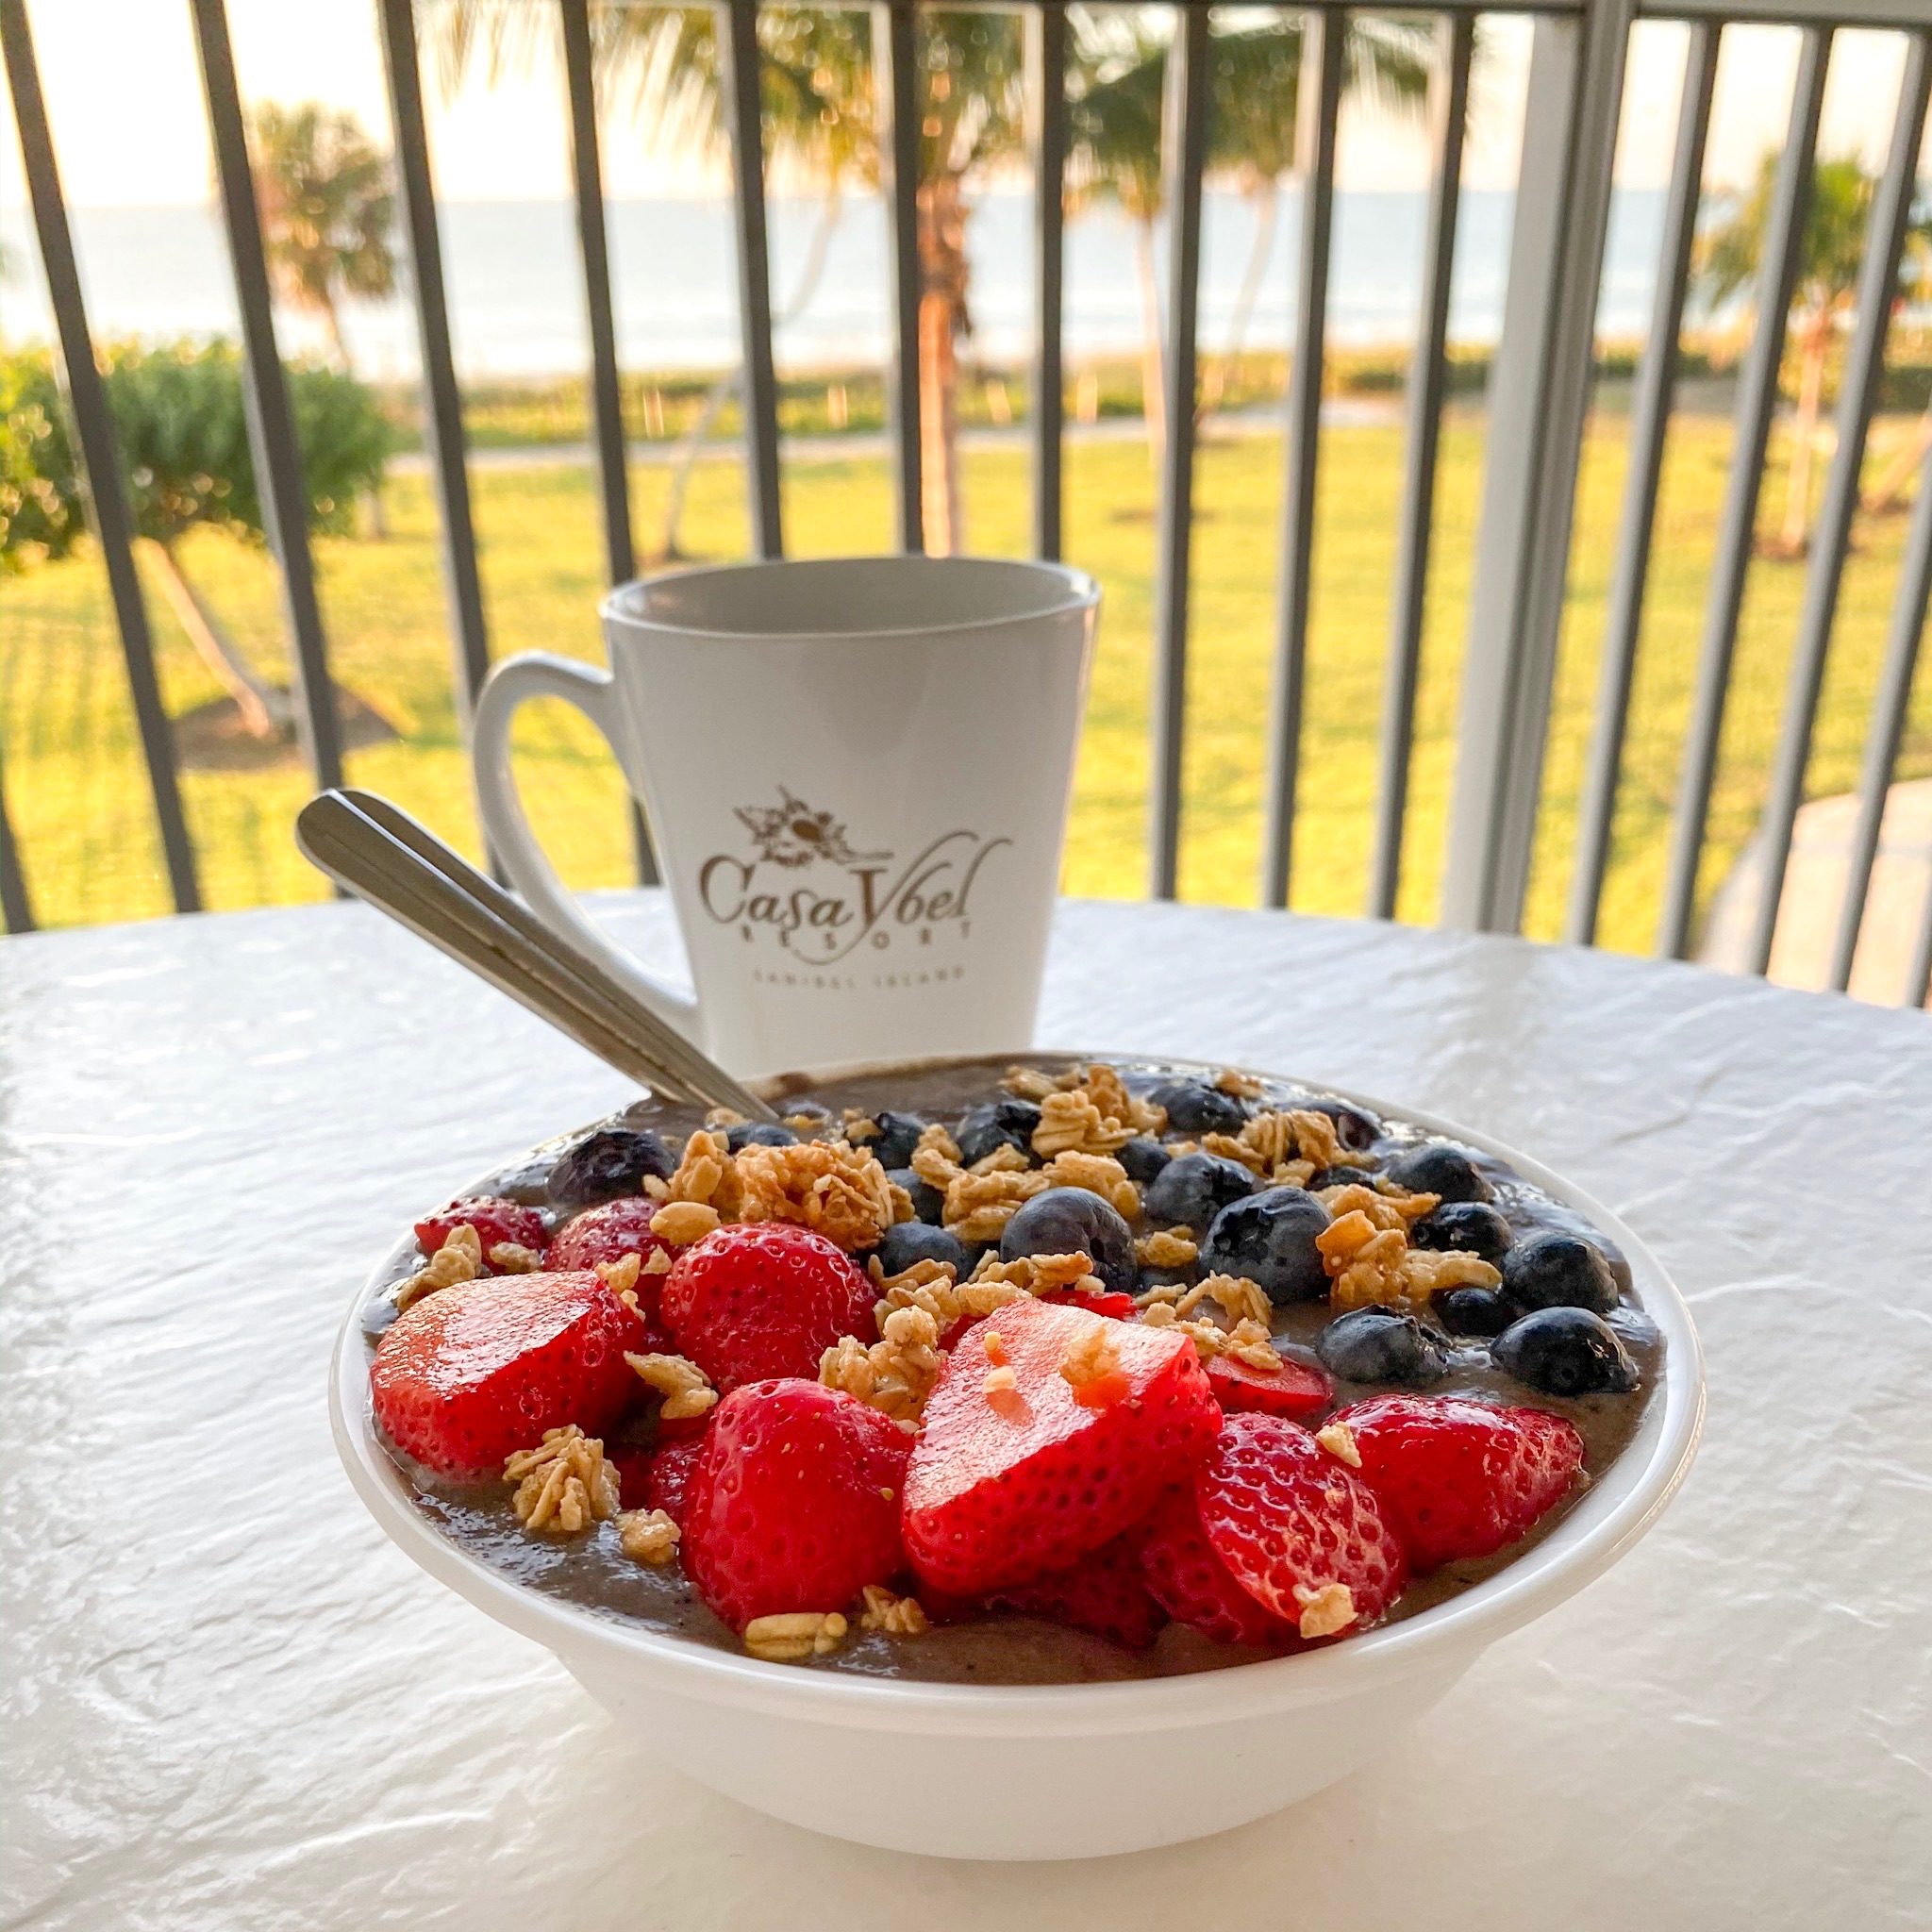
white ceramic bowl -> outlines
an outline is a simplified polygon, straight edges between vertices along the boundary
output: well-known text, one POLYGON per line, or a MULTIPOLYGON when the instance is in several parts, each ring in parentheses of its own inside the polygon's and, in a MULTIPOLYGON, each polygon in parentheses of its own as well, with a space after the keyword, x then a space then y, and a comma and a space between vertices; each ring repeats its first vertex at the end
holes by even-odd
POLYGON ((1553 1607, 1601 1574, 1651 1526, 1682 1482, 1698 1442, 1704 1398, 1699 1345, 1685 1303, 1646 1247, 1619 1218, 1529 1158, 1457 1124, 1357 1095, 1358 1104, 1492 1154, 1615 1239, 1630 1262, 1637 1299, 1665 1337, 1664 1378, 1632 1443, 1552 1533, 1491 1579, 1414 1618, 1316 1652, 1218 1671, 1154 1680, 1012 1688, 897 1682, 763 1662, 608 1620, 526 1589, 445 1539, 418 1508, 372 1426, 360 1313, 396 1257, 358 1292, 337 1340, 329 1401, 335 1440, 351 1481, 380 1525, 418 1564, 495 1619, 551 1649, 598 1703, 660 1742, 656 1754, 715 1790, 799 1825, 880 1847, 952 1857, 1018 1860, 1087 1857, 1148 1848, 1222 1831, 1291 1805, 1357 1769, 1441 1698, 1490 1643, 1553 1607))

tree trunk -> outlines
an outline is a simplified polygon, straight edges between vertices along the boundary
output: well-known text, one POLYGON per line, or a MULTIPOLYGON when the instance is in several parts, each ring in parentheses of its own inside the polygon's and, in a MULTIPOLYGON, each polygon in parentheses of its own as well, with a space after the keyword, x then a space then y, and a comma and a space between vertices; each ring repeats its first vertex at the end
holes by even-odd
POLYGON ((256 672, 189 579, 170 545, 151 539, 147 546, 157 564, 162 591, 194 649, 235 703, 242 726, 252 737, 268 741, 284 736, 293 722, 288 698, 256 672))
POLYGON ((1801 336, 1800 387, 1792 427, 1793 443, 1788 474, 1784 519, 1777 547, 1782 555, 1797 557, 1805 552, 1809 520, 1809 488, 1814 446, 1822 403, 1825 363, 1832 333, 1830 309, 1826 307, 1805 327, 1801 336))
POLYGON ((1280 198, 1278 183, 1272 177, 1256 184, 1248 195, 1255 208, 1255 225, 1247 261, 1230 318, 1226 346, 1204 385, 1203 414, 1210 413, 1220 406, 1230 373, 1238 362, 1248 332, 1277 228, 1280 198))
POLYGON ((966 209, 958 175, 947 173, 922 186, 918 198, 918 236, 921 279, 918 323, 922 521, 925 548, 933 555, 956 555, 965 548, 964 515, 958 471, 958 342, 972 328, 967 300, 970 268, 965 244, 966 209))
POLYGON ((1860 510, 1870 516, 1889 513, 1898 503, 1907 485, 1918 472, 1928 449, 1932 449, 1932 409, 1928 409, 1902 448, 1875 481, 1870 493, 1861 500, 1860 510))
POLYGON ((1157 468, 1164 455, 1167 415, 1164 354, 1158 290, 1154 251, 1154 223, 1148 215, 1134 219, 1135 256, 1142 312, 1141 365, 1142 369, 1143 415, 1148 435, 1150 460, 1157 468))
MULTIPOLYGON (((674 465, 664 520, 660 556, 668 561, 681 558, 678 541, 690 477, 703 441, 708 438, 726 399, 741 386, 741 370, 733 370, 721 376, 713 385, 695 422, 681 441, 674 465)), ((788 304, 773 320, 774 334, 796 319, 813 299, 825 268, 831 237, 841 212, 842 196, 836 178, 829 183, 799 276, 788 304)))

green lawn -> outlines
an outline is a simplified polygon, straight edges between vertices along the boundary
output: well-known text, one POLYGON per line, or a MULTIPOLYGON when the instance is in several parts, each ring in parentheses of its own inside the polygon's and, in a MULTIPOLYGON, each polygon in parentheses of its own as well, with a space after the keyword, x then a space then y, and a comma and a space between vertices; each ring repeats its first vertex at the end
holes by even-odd
MULTIPOLYGON (((47 924, 137 918, 168 907, 99 561, 88 556, 0 583, 0 725, 8 797, 39 917, 47 924)), ((1254 903, 1274 609, 1281 458, 1274 440, 1209 442, 1200 457, 1181 892, 1191 900, 1254 903)), ((1294 901, 1311 911, 1357 912, 1365 890, 1402 440, 1395 429, 1347 427, 1325 434, 1294 901)), ((388 541, 325 540, 317 550, 336 675, 385 715, 400 735, 350 756, 353 781, 390 793, 470 849, 475 840, 453 708, 433 503, 421 478, 393 480, 388 541)), ((1127 896, 1142 890, 1154 481, 1144 446, 1078 442, 1068 449, 1067 554, 1099 574, 1108 590, 1064 881, 1073 892, 1127 896)), ((1726 424, 1687 417, 1673 435, 1603 933, 1606 943, 1641 950, 1649 944, 1729 434, 1726 424)), ((582 467, 475 475, 484 589, 495 654, 540 647, 593 657, 600 565, 592 484, 582 467)), ((1453 758, 1457 672, 1480 484, 1482 420, 1456 414, 1445 430, 1402 915, 1432 916, 1453 758)), ((1623 469, 1624 420, 1606 413, 1593 425, 1579 505, 1575 563, 1528 926, 1548 935, 1560 925, 1623 469)), ((186 773, 183 780, 210 906, 231 908, 322 897, 287 828, 307 784, 293 759, 265 771, 186 773)), ((1752 830, 1777 722, 1804 567, 1766 560, 1752 571, 1704 881, 1712 890, 1752 830)), ((526 791, 568 878, 583 887, 623 883, 630 863, 618 780, 602 745, 574 713, 547 706, 527 714, 521 746, 526 791)), ((1809 777, 1813 796, 1853 786, 1890 607, 1904 518, 1863 525, 1849 565, 1809 777)), ((854 459, 788 468, 787 541, 801 555, 887 547, 891 525, 882 463, 854 459)), ((273 574, 264 558, 208 535, 188 546, 189 564, 238 636, 273 664, 283 652, 273 574)), ((989 553, 1022 554, 1029 513, 1025 461, 1017 452, 967 457, 971 546, 989 553)), ((741 555, 746 539, 739 466, 716 460, 695 473, 687 543, 706 556, 741 555)), ((206 702, 216 691, 157 596, 151 600, 170 711, 206 702)), ((1901 769, 1932 773, 1932 668, 1921 676, 1901 769)), ((657 531, 665 474, 644 466, 633 477, 640 535, 657 531)), ((1874 463, 1906 429, 1900 417, 1878 425, 1874 463)), ((1767 485, 1766 520, 1781 503, 1781 469, 1767 485)))

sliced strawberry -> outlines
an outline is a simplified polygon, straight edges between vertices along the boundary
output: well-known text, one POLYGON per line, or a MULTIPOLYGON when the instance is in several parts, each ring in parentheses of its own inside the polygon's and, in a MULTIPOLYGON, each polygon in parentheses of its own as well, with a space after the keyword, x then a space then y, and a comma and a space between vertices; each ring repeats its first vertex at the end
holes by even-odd
POLYGON ((638 1346, 640 1324, 593 1273, 538 1273, 482 1279, 429 1293, 400 1314, 383 1334, 371 1367, 372 1403, 377 1422, 399 1449, 443 1474, 476 1479, 499 1475, 506 1457, 540 1442, 544 1430, 574 1423, 596 1436, 614 1422, 638 1384, 624 1353, 638 1346))
POLYGON ((824 1237, 796 1225, 769 1222, 725 1225, 680 1252, 663 1286, 660 1307, 681 1351, 699 1364, 722 1391, 759 1379, 817 1376, 822 1354, 848 1333, 869 1339, 876 1333, 873 1310, 876 1291, 841 1250, 824 1237))
MULTIPOLYGON (((646 1263, 655 1253, 675 1254, 669 1244, 651 1232, 650 1223, 662 1205, 646 1197, 631 1196, 605 1202, 576 1214, 557 1232, 550 1254, 551 1265, 560 1269, 587 1269, 619 1260, 635 1253, 646 1263)), ((639 1289, 654 1278, 641 1272, 639 1289)))
POLYGON ((1403 1549, 1371 1489, 1347 1465, 1320 1446, 1307 1430, 1285 1419, 1250 1412, 1227 1417, 1194 1482, 1202 1531, 1234 1580, 1273 1615, 1293 1624, 1304 1636, 1358 1632, 1381 1616, 1399 1594, 1408 1576, 1403 1549), (1341 1590, 1345 1621, 1325 1630, 1314 1627, 1323 1609, 1333 1606, 1341 1590))
POLYGON ((1360 1475, 1374 1490, 1419 1574, 1454 1560, 1486 1557, 1524 1534, 1570 1490, 1582 1465, 1584 1446, 1578 1431, 1562 1417, 1530 1407, 1500 1407, 1456 1397, 1385 1396, 1368 1399, 1341 1410, 1334 1420, 1349 1428, 1361 1460, 1360 1475))
POLYGON ((1185 1478, 1205 1452, 1219 1416, 1191 1338, 1181 1333, 1103 1320, 1082 1309, 1029 1299, 1009 1304, 970 1329, 954 1349, 930 1398, 906 1481, 906 1546, 921 1582, 960 1594, 982 1594, 1032 1581, 1108 1543, 1145 1515, 1161 1490, 1185 1478), (1118 1381, 1110 1401, 1082 1401, 1061 1370, 1097 1343, 1107 1351, 1108 1368, 1094 1385, 1118 1381))
POLYGON ((1129 1321, 1136 1319, 1139 1311, 1132 1295, 1120 1292, 1084 1293, 1071 1288, 1050 1290, 1037 1298, 1052 1304, 1077 1307, 1091 1313, 1113 1320, 1129 1321))
POLYGON ((1064 1569, 1046 1574, 1030 1582, 986 1597, 986 1607, 1043 1619, 1097 1635, 1128 1649, 1142 1650, 1152 1645, 1165 1618, 1144 1581, 1131 1535, 1114 1541, 1064 1569))
POLYGON ((543 1257, 550 1239, 542 1215, 535 1208, 500 1196, 461 1197, 413 1224, 418 1242, 425 1254, 434 1254, 459 1224, 474 1226, 482 1249, 486 1268, 497 1272, 489 1257, 493 1247, 505 1243, 525 1247, 543 1257))
POLYGON ((844 1610, 867 1584, 885 1583, 903 1567, 898 1511, 910 1440, 891 1419, 849 1395, 800 1378, 748 1383, 724 1398, 712 1412, 685 1492, 681 1551, 687 1572, 708 1606, 736 1629, 768 1613, 844 1610))
POLYGON ((1141 1542, 1140 1557, 1148 1589, 1170 1616, 1220 1642, 1278 1648, 1296 1640, 1296 1625, 1274 1615, 1241 1587, 1216 1554, 1203 1531, 1193 1487, 1189 1485, 1170 1493, 1157 1507, 1141 1542))
POLYGON ((704 1445, 703 1430, 695 1434, 674 1437, 661 1442, 650 1457, 642 1480, 642 1507, 663 1509, 681 1524, 684 1519, 691 1478, 704 1445))
POLYGON ((1207 1365, 1208 1379, 1224 1413, 1257 1411, 1301 1420, 1324 1410, 1334 1399, 1334 1384, 1321 1368, 1285 1355, 1278 1369, 1258 1368, 1228 1354, 1212 1358, 1207 1365))

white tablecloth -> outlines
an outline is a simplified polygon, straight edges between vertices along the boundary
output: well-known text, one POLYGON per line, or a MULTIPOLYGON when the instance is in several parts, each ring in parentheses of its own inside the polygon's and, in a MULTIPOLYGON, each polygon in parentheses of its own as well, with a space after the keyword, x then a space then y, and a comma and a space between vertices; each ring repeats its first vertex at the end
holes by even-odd
MULTIPOLYGON (((620 1079, 362 908, 339 905, 0 942, 0 1334, 5 1342, 0 1924, 58 1932, 399 1925, 499 1932, 995 1926, 1749 1932, 1827 1925, 1863 1932, 1932 1924, 1932 1031, 1925 1017, 1618 958, 1355 924, 1164 908, 1069 904, 1058 921, 1042 1042, 1224 1058, 1352 1086, 1460 1118, 1551 1162, 1631 1219, 1688 1291, 1709 1354, 1709 1433, 1688 1489, 1656 1533, 1597 1587, 1494 1649, 1400 1752, 1293 1812, 1191 1847, 1051 1867, 948 1864, 858 1849, 774 1824, 684 1781, 665 1741, 624 1735, 552 1660, 420 1574, 366 1520, 333 1459, 323 1406, 327 1350, 356 1282, 402 1224, 492 1160, 619 1102, 620 1079)), ((604 908, 646 952, 675 958, 661 904, 637 893, 604 908)))

